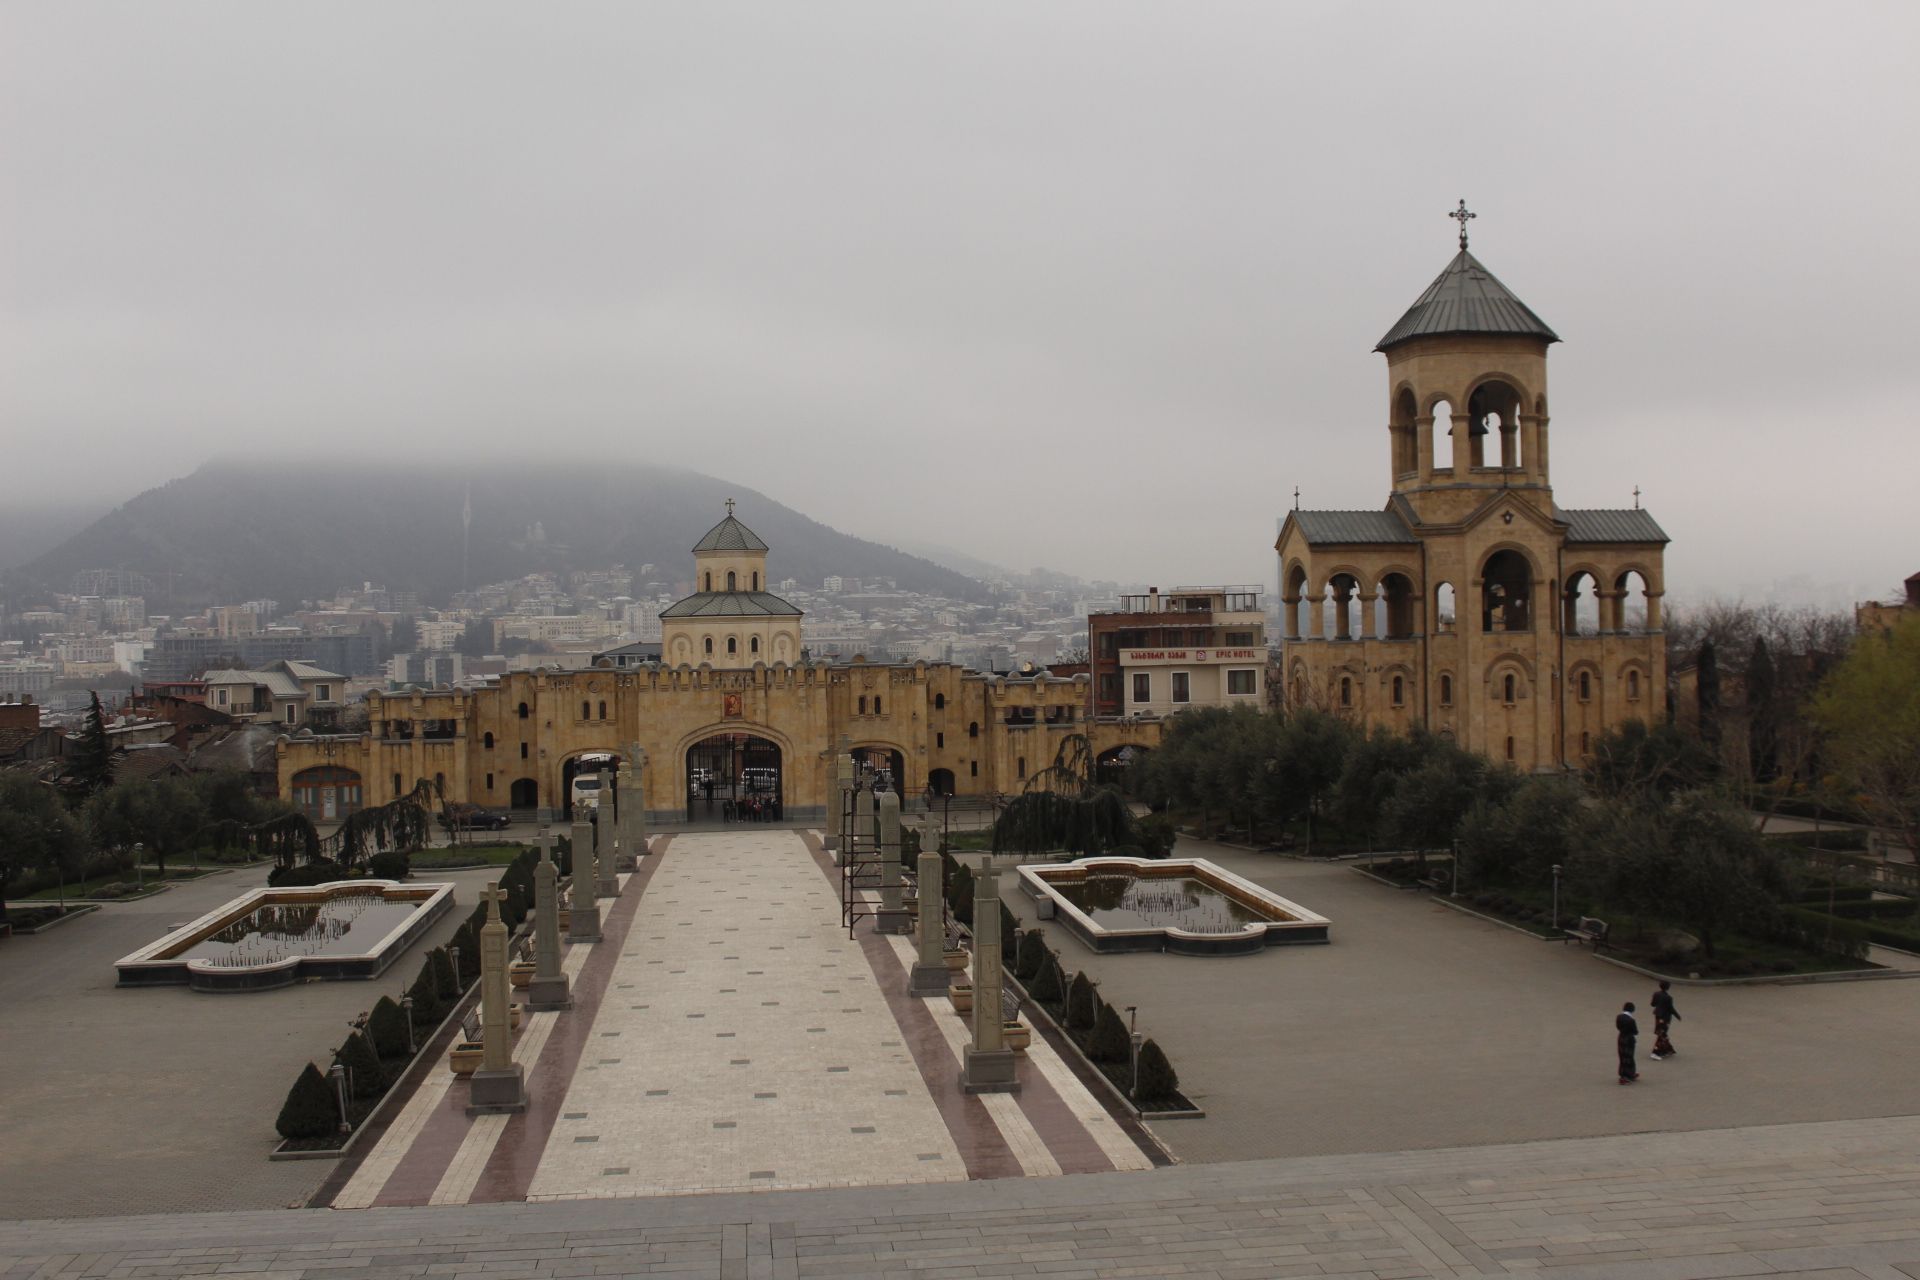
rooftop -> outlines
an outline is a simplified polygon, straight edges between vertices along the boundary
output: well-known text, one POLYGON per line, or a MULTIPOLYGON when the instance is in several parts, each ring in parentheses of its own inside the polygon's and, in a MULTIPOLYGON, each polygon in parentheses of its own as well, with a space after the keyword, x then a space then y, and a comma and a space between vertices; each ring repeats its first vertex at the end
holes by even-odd
POLYGON ((1451 262, 1379 342, 1374 350, 1384 352, 1419 337, 1462 334, 1538 337, 1548 343, 1561 341, 1551 328, 1463 247, 1451 262))

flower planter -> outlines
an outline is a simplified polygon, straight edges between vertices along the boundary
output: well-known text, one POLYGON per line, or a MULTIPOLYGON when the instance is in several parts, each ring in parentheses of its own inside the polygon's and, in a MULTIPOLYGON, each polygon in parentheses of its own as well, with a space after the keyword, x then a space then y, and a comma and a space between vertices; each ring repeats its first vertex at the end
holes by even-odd
POLYGON ((1016 1020, 1003 1023, 1003 1036, 1006 1047, 1016 1053, 1025 1053, 1031 1042, 1031 1028, 1016 1020))
POLYGON ((558 911, 557 929, 563 935, 571 930, 571 907, 560 907, 558 911))
POLYGON ((957 949, 943 952, 943 958, 948 969, 956 973, 964 972, 968 967, 971 957, 969 952, 963 949, 957 949))
POLYGON ((969 985, 954 985, 949 988, 948 996, 952 1005, 956 1012, 963 1014, 969 1013, 973 1006, 973 988, 969 985))
POLYGON ((449 1053, 448 1060, 450 1072, 459 1077, 468 1077, 483 1064, 484 1048, 480 1043, 462 1040, 456 1041, 449 1053))
POLYGON ((510 1032, 518 1031, 522 1026, 524 1019, 524 1009, 520 1003, 511 1003, 509 1007, 509 1026, 510 1032))
POLYGON ((529 985, 534 975, 536 967, 532 961, 514 962, 509 966, 508 974, 511 987, 515 989, 524 989, 529 985))

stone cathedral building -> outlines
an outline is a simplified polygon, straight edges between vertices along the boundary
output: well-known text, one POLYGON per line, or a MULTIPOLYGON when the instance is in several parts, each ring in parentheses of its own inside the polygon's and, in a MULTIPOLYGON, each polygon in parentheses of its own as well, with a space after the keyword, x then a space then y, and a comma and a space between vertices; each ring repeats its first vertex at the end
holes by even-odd
POLYGON ((1527 771, 1579 764, 1600 733, 1633 718, 1653 722, 1663 714, 1666 677, 1661 619, 1665 533, 1644 509, 1567 509, 1557 505, 1551 481, 1547 356, 1558 335, 1468 252, 1463 204, 1459 253, 1375 347, 1386 357, 1390 496, 1381 510, 1292 510, 1277 539, 1284 622, 1284 695, 1292 705, 1320 705, 1368 726, 1423 727, 1527 771))

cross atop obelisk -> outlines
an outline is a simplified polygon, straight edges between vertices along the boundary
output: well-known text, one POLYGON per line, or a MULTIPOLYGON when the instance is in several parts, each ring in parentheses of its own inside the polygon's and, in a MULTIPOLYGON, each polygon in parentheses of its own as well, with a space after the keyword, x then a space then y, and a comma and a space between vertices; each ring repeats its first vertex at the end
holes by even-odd
POLYGON ((498 881, 486 888, 482 889, 479 896, 488 904, 488 922, 501 921, 501 905, 506 900, 507 894, 499 886, 498 881))
POLYGON ((1461 198, 1457 210, 1450 212, 1447 216, 1459 222, 1459 241, 1460 249, 1464 252, 1468 246, 1468 240, 1467 221, 1478 217, 1475 213, 1469 211, 1461 198))

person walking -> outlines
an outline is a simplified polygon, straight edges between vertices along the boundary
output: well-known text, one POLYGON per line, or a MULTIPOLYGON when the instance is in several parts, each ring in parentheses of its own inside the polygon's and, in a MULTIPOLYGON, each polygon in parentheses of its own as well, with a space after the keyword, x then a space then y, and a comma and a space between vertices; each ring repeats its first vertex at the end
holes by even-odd
POLYGON ((1635 1060, 1635 1051, 1638 1033, 1637 1022, 1634 1016, 1635 1004, 1628 1000, 1616 1018, 1617 1045, 1619 1078, 1618 1083, 1624 1085, 1636 1082, 1638 1075, 1635 1060))
POLYGON ((1654 1016, 1655 1045, 1650 1056, 1657 1061, 1676 1054, 1677 1050, 1672 1044, 1669 1036, 1670 1024, 1681 1019, 1670 992, 1670 983, 1666 980, 1661 980, 1650 1001, 1654 1016))

